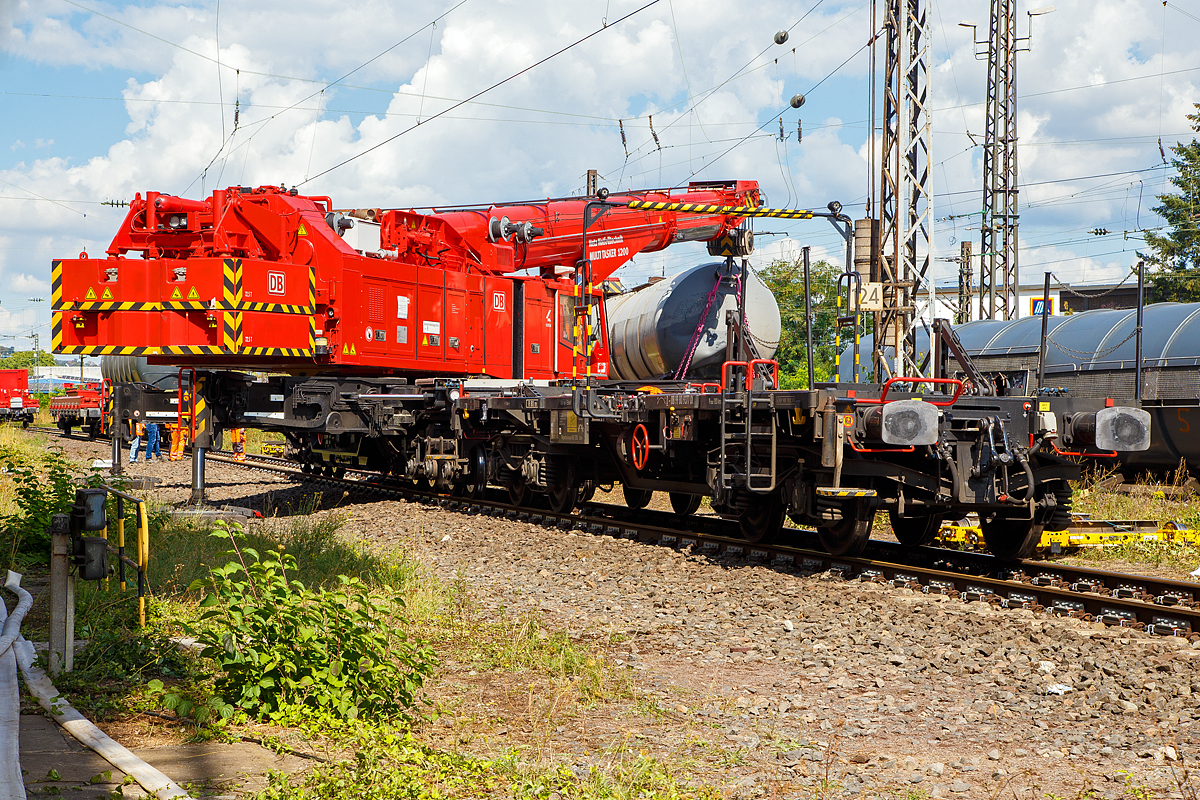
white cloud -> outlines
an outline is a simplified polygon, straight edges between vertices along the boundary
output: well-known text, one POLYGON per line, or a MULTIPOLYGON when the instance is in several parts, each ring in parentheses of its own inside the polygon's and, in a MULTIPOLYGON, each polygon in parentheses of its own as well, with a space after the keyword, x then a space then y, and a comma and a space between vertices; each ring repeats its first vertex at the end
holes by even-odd
MULTIPOLYGON (((623 188, 729 177, 759 179, 773 204, 822 209, 833 198, 860 216, 867 186, 865 54, 860 53, 829 81, 811 90, 865 42, 867 19, 858 2, 825 2, 793 29, 785 47, 773 46, 770 37, 805 13, 783 0, 751 4, 703 0, 659 4, 440 119, 429 117, 599 27, 638 7, 633 0, 469 2, 446 18, 319 95, 322 83, 362 65, 449 8, 449 2, 364 2, 331 8, 311 0, 269 0, 221 9, 218 56, 216 4, 202 1, 146 6, 94 1, 91 6, 158 39, 55 0, 0 4, 0 46, 8 59, 49 68, 77 67, 125 77, 125 133, 83 160, 58 143, 52 156, 0 165, 0 180, 58 202, 5 200, 0 261, 11 273, 34 276, 52 257, 103 251, 125 214, 93 203, 155 189, 197 197, 225 184, 297 184, 378 144, 378 149, 304 185, 346 207, 493 201, 577 193, 587 168, 599 169, 609 187, 623 188), (800 114, 785 107, 796 92, 809 96, 800 114), (779 142, 777 114, 782 108, 787 141, 779 142), (803 143, 795 142, 797 117, 804 121, 803 143), (234 97, 242 108, 232 137, 234 97), (690 113, 688 95, 703 101, 690 113)), ((1036 19, 1032 50, 1018 55, 1021 203, 1022 264, 1052 260, 1077 279, 1109 277, 1128 257, 1098 255, 1087 229, 1129 230, 1149 224, 1162 171, 1085 181, 1077 177, 1154 166, 1160 130, 1167 146, 1187 130, 1183 117, 1197 93, 1200 57, 1195 25, 1169 10, 1165 55, 1161 15, 1147 14, 1134 0, 1059 0, 1057 13, 1036 19), (1103 87, 1045 94, 1054 89, 1104 83, 1103 87)), ((938 252, 955 252, 962 238, 978 239, 981 155, 963 131, 983 135, 984 70, 958 18, 939 20, 936 5, 932 86, 936 207, 939 224, 938 252)), ((791 254, 799 243, 836 262, 844 256, 840 239, 825 221, 760 224, 790 236, 760 237, 759 259, 791 254)), ((708 258, 702 248, 677 247, 637 260, 642 274, 708 258)), ((13 124, 13 152, 52 145, 13 124)))
POLYGON ((20 273, 9 278, 9 287, 15 292, 28 295, 44 300, 49 296, 50 285, 48 281, 25 273, 20 273))

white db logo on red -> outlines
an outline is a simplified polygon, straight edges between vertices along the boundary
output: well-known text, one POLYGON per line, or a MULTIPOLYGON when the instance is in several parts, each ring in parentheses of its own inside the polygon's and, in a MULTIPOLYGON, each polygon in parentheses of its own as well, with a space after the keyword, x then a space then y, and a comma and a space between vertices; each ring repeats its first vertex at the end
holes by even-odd
POLYGON ((274 294, 281 295, 285 294, 285 274, 280 272, 267 272, 268 282, 268 286, 267 290, 269 294, 274 294))
POLYGON ((504 311, 506 308, 506 295, 501 292, 493 292, 493 310, 498 311, 504 311))

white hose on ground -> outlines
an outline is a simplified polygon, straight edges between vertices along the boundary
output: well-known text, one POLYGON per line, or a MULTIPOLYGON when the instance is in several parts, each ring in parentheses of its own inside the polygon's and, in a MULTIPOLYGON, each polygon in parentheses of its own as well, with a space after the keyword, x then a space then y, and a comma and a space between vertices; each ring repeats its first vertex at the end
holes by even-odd
MULTIPOLYGON (((20 761, 20 698, 17 674, 17 662, 10 638, 0 656, 0 800, 26 800, 26 795, 20 761)), ((14 619, 18 626, 24 613, 19 604, 12 617, 8 620, 6 606, 0 601, 0 622, 4 622, 4 629, 8 629, 14 619)))
MULTIPOLYGON (((4 628, 6 639, 13 619, 18 619, 13 632, 17 640, 13 648, 27 687, 53 719, 75 738, 111 763, 114 767, 131 776, 145 789, 161 800, 191 797, 182 787, 106 735, 65 701, 42 669, 36 666, 33 646, 19 634, 19 620, 17 612, 24 613, 32 603, 32 596, 18 584, 21 576, 10 571, 5 587, 17 594, 21 598, 17 610, 4 628)), ((0 639, 1 646, 5 639, 0 639)))

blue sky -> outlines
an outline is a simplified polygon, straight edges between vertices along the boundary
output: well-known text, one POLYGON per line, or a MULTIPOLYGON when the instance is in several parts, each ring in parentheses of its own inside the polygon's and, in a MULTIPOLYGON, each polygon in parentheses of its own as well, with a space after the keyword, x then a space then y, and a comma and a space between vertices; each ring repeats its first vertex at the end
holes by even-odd
MULTIPOLYGON (((331 6, 306 0, 183 0, 167 3, 84 0, 0 0, 0 337, 0 343, 27 346, 29 332, 49 329, 48 284, 50 259, 104 250, 124 215, 103 203, 153 189, 198 197, 230 183, 296 183, 345 207, 500 201, 580 192, 587 168, 597 168, 610 188, 679 185, 690 179, 738 178, 762 181, 772 204, 820 208, 835 198, 860 217, 867 192, 869 2, 836 0, 742 3, 731 0, 661 0, 617 23, 649 0, 366 2, 331 6), (595 38, 432 122, 429 117, 606 24, 595 38), (330 173, 325 170, 410 127, 420 117, 422 126, 330 173), (807 97, 799 112, 786 102, 797 92, 807 97), (780 28, 792 31, 783 47, 771 40, 780 28)), ((1066 0, 1035 22, 1033 49, 1018 56, 1022 281, 1039 281, 1045 269, 1070 282, 1119 279, 1134 262, 1142 231, 1162 223, 1150 210, 1168 175, 1158 148, 1193 136, 1183 117, 1200 98, 1200 1, 1066 0)), ((981 158, 983 124, 984 72, 962 20, 986 24, 987 0, 930 0, 936 256, 956 255, 961 239, 978 240, 981 158)), ((826 222, 761 222, 757 264, 805 245, 840 258, 840 240, 826 222)), ((700 248, 679 246, 638 260, 625 276, 634 283, 652 273, 677 270, 705 258, 700 248)), ((1019 29, 1025 33, 1027 4, 1018 3, 1019 29)), ((938 275, 950 276, 954 265, 937 261, 938 275)))

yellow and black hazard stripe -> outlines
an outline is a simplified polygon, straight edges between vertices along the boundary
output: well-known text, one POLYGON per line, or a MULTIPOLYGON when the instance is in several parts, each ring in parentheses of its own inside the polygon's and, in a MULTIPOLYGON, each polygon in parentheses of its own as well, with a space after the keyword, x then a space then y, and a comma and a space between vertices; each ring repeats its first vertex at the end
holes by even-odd
POLYGON ((274 303, 244 302, 234 307, 234 309, 244 311, 290 314, 311 314, 315 312, 315 307, 309 306, 295 305, 274 303))
POLYGON ((224 349, 229 352, 238 352, 241 348, 242 336, 243 314, 239 312, 227 312, 224 314, 223 337, 224 349))
POLYGON ((248 311, 297 315, 310 315, 315 312, 315 306, 310 306, 270 303, 252 303, 242 302, 234 303, 193 300, 169 300, 160 302, 152 301, 100 301, 78 302, 68 301, 52 307, 52 311, 66 311, 70 310, 88 312, 113 311, 201 311, 215 310, 247 312, 248 311))
POLYGON ((871 497, 875 497, 878 493, 873 489, 851 488, 816 487, 816 496, 827 497, 852 498, 871 497))
POLYGON ((62 332, 63 316, 62 312, 52 312, 52 352, 56 353, 61 352, 62 344, 62 332))
POLYGON ((312 349, 307 350, 300 348, 280 348, 258 347, 251 347, 242 349, 241 354, 246 356, 257 357, 307 358, 312 356, 312 349))
POLYGON ((815 213, 811 210, 715 205, 691 203, 632 200, 626 204, 629 209, 700 214, 718 214, 727 216, 793 219, 812 219, 815 213))
POLYGON ((167 345, 157 349, 164 355, 182 355, 195 356, 218 355, 225 355, 227 351, 224 347, 220 346, 204 345, 167 345))
POLYGON ((52 308, 57 308, 61 302, 62 288, 62 280, 63 264, 61 260, 52 262, 52 308))
POLYGON ((159 353, 159 348, 152 347, 132 346, 98 345, 65 345, 58 349, 59 353, 67 355, 88 355, 92 356, 115 355, 131 355, 135 356, 146 355, 154 355, 159 353))
POLYGON ((315 270, 314 268, 310 267, 308 274, 308 305, 315 313, 316 303, 316 293, 315 270))
POLYGON ((205 377, 198 375, 192 388, 194 399, 194 409, 193 426, 197 439, 208 430, 208 420, 210 416, 204 391, 205 377))
POLYGON ((240 304, 243 298, 243 276, 242 259, 224 259, 223 266, 223 301, 232 307, 240 304))
POLYGON ((139 301, 68 301, 63 304, 63 310, 90 311, 151 311, 160 310, 160 304, 152 301, 143 302, 139 301))

